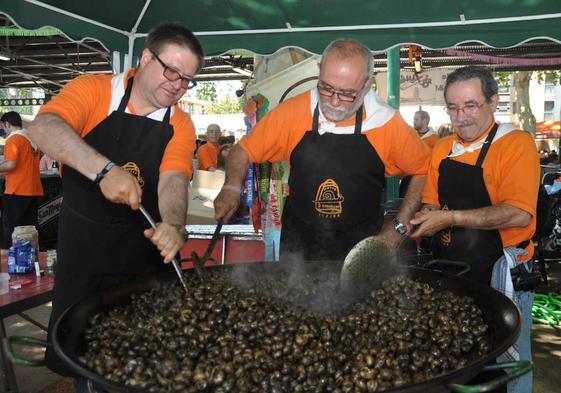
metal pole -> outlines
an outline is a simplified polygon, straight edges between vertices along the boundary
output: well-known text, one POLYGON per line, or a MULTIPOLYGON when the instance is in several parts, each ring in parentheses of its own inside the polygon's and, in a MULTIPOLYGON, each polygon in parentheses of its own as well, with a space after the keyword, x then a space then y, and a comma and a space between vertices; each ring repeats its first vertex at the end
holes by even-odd
MULTIPOLYGON (((392 48, 387 51, 387 103, 395 109, 399 109, 400 103, 400 47, 398 46, 392 48)), ((399 197, 399 178, 395 176, 386 177, 386 196, 388 201, 399 197)))

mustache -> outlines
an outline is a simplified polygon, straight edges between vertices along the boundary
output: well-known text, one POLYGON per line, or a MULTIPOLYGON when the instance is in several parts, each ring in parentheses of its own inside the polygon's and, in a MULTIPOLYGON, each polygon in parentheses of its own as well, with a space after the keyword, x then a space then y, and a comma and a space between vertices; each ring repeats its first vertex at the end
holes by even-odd
POLYGON ((452 124, 456 127, 463 127, 475 125, 475 122, 472 120, 464 120, 466 121, 459 122, 455 122, 452 124))

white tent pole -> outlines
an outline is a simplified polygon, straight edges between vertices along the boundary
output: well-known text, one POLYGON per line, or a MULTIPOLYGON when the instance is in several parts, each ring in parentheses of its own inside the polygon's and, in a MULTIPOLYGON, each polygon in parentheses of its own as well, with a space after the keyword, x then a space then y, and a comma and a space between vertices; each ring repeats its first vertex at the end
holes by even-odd
POLYGON ((147 9, 151 2, 151 0, 146 0, 146 1, 131 31, 128 35, 128 56, 125 56, 125 65, 124 63, 125 69, 130 68, 132 64, 132 60, 134 56, 134 42, 137 37, 136 33, 139 25, 143 18, 145 14, 147 9))
POLYGON ((113 73, 116 74, 120 73, 122 71, 121 69, 120 52, 118 51, 113 51, 112 54, 112 65, 113 73))
POLYGON ((130 34, 127 32, 94 20, 73 13, 50 5, 37 0, 24 0, 24 1, 56 12, 91 24, 105 28, 124 35, 130 34))

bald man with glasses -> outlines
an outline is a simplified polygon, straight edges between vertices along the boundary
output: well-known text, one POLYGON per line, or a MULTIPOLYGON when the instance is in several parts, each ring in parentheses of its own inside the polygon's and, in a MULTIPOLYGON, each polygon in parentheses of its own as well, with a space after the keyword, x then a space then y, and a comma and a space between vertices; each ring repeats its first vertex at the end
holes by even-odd
MULTIPOLYGON (((193 79, 202 67, 204 56, 201 44, 189 29, 177 22, 156 26, 147 36, 146 47, 141 53, 138 67, 116 75, 84 75, 70 82, 48 103, 41 108, 40 113, 29 128, 29 134, 41 150, 64 165, 62 173, 64 200, 58 235, 58 257, 53 299, 53 307, 50 326, 69 305, 95 291, 100 291, 126 281, 151 277, 163 270, 171 270, 169 263, 184 245, 189 180, 193 173, 192 158, 195 147, 195 130, 191 118, 178 107, 177 103, 187 90, 195 86, 193 79), (141 204, 158 223, 156 230, 152 230, 138 209, 141 204)), ((46 353, 49 366, 55 371, 66 374, 68 370, 60 368, 53 350, 46 353)))
POLYGON ((407 232, 409 219, 420 206, 420 195, 428 167, 429 149, 423 144, 413 128, 407 125, 398 112, 380 100, 372 89, 373 56, 367 47, 356 41, 343 39, 332 42, 324 51, 319 68, 319 78, 317 87, 284 102, 267 114, 230 152, 227 159, 225 184, 215 201, 216 218, 228 220, 237 209, 243 176, 249 163, 290 161, 289 194, 283 213, 280 251, 282 256, 295 253, 307 260, 342 259, 353 246, 362 239, 380 232, 392 247, 396 247, 407 232), (409 193, 394 221, 387 223, 383 229, 385 176, 414 176, 409 193))

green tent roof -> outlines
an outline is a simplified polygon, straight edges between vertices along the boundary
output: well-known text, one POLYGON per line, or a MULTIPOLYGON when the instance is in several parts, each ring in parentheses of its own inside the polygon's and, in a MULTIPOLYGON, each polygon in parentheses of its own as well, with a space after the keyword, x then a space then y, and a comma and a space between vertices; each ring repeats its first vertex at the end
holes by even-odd
POLYGON ((142 39, 151 27, 163 21, 180 21, 190 27, 201 40, 207 56, 221 54, 231 49, 245 49, 262 54, 270 54, 283 47, 290 46, 300 47, 318 54, 331 40, 342 37, 359 39, 374 50, 382 50, 401 44, 416 43, 431 48, 443 48, 467 41, 479 41, 493 47, 510 47, 534 38, 545 38, 561 42, 561 1, 557 0, 397 0, 391 1, 369 0, 227 0, 184 1, 178 0, 109 0, 86 1, 64 0, 0 0, 0 11, 8 15, 22 28, 33 29, 50 26, 58 28, 75 41, 86 37, 98 39, 109 49, 127 53, 133 41, 135 51, 143 46, 142 39))

